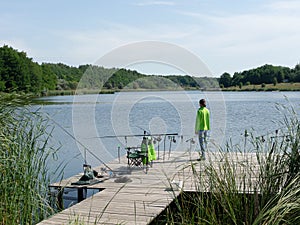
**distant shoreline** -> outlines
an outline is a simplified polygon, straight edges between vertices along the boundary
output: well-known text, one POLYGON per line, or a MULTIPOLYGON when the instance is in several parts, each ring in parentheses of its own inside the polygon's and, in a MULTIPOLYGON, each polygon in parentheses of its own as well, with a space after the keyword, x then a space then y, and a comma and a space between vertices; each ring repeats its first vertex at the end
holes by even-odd
POLYGON ((246 85, 241 87, 241 88, 236 86, 232 87, 222 88, 216 88, 196 89, 198 88, 184 89, 179 88, 177 89, 140 89, 142 88, 134 89, 117 89, 85 90, 55 90, 46 92, 41 95, 44 96, 59 96, 81 94, 113 94, 119 92, 134 92, 157 91, 300 91, 300 83, 278 83, 278 84, 274 86, 273 84, 266 84, 265 86, 259 85, 246 85))
POLYGON ((241 87, 236 86, 232 87, 222 88, 222 91, 300 91, 300 83, 279 83, 275 85, 271 84, 267 84, 263 85, 262 84, 256 85, 245 85, 241 87))

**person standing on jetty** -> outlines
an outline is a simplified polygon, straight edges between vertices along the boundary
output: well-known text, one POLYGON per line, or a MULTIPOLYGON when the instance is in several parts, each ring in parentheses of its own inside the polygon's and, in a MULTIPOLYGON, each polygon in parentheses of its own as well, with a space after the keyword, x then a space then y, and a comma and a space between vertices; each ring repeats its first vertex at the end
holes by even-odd
POLYGON ((199 138, 199 142, 201 150, 201 158, 197 159, 199 162, 202 158, 202 160, 205 160, 205 152, 207 145, 207 140, 208 132, 210 129, 210 113, 208 109, 206 107, 206 103, 205 99, 202 99, 199 101, 200 107, 197 112, 196 118, 195 129, 195 134, 197 134, 199 138))

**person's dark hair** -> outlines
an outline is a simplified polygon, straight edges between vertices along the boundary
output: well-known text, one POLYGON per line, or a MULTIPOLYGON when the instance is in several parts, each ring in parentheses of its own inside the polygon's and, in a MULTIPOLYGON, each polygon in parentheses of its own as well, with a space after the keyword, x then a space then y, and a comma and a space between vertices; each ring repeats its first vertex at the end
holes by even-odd
POLYGON ((201 99, 199 102, 201 106, 202 106, 206 107, 206 103, 205 99, 201 99))

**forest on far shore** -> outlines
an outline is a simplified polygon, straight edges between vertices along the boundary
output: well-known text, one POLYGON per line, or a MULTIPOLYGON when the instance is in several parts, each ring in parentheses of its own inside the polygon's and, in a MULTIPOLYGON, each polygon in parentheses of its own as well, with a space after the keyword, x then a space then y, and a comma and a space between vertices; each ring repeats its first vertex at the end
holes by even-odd
POLYGON ((50 91, 58 91, 82 89, 91 90, 108 90, 115 91, 125 89, 133 90, 146 89, 175 90, 181 89, 188 90, 211 90, 232 87, 241 87, 247 85, 256 85, 273 84, 274 86, 280 83, 292 83, 300 82, 300 63, 293 68, 284 67, 280 66, 266 65, 253 69, 241 72, 237 72, 232 75, 228 73, 224 73, 219 77, 209 77, 204 74, 199 75, 199 77, 195 77, 187 75, 148 75, 142 74, 134 70, 130 70, 122 68, 106 68, 94 65, 81 65, 77 67, 66 65, 62 63, 44 63, 40 64, 29 58, 25 52, 21 52, 6 45, 0 48, 0 92, 4 92, 9 93, 13 92, 22 93, 46 94, 50 91))

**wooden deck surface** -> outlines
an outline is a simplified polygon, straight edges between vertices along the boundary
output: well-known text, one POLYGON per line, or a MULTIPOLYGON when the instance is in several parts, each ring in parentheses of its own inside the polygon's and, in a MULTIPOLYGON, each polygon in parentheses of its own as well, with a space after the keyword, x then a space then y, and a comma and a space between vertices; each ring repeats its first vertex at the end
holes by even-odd
MULTIPOLYGON (((219 166, 222 162, 222 158, 216 154, 208 154, 206 161, 196 161, 199 156, 197 152, 187 153, 189 152, 178 152, 176 151, 171 153, 170 157, 166 156, 165 160, 161 159, 154 161, 153 165, 146 173, 145 168, 132 167, 129 169, 127 165, 127 158, 124 156, 119 164, 118 158, 107 165, 114 170, 114 176, 110 177, 108 176, 101 178, 102 182, 87 187, 90 188, 101 188, 103 190, 69 208, 64 210, 48 219, 39 223, 39 225, 50 224, 69 224, 70 221, 79 221, 85 224, 148 224, 166 208, 180 193, 180 189, 178 190, 172 189, 170 183, 174 180, 183 182, 183 186, 182 191, 208 191, 209 187, 205 187, 205 181, 202 186, 197 179, 195 173, 200 174, 204 171, 208 163, 215 163, 219 166)), ((236 165, 242 165, 244 160, 250 161, 253 165, 251 179, 255 179, 255 167, 256 163, 254 154, 247 154, 246 159, 244 154, 239 155, 234 154, 236 165)), ((82 174, 70 178, 59 183, 53 184, 53 186, 72 187, 71 183, 78 180, 82 174)), ((236 170, 238 170, 245 167, 236 166, 236 170)), ((92 169, 100 171, 100 167, 92 169)))

